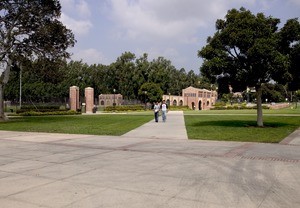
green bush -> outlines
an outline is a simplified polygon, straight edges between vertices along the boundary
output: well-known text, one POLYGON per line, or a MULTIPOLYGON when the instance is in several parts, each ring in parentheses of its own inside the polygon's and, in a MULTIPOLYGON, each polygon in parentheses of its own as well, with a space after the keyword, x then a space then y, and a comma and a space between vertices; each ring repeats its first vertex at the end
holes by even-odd
POLYGON ((42 113, 47 112, 54 112, 63 111, 67 111, 69 110, 64 108, 60 105, 46 105, 38 104, 34 106, 32 105, 23 105, 20 110, 19 108, 16 112, 18 114, 28 112, 38 112, 42 113))
POLYGON ((72 115, 81 114, 73 110, 68 110, 70 111, 54 111, 42 112, 30 111, 19 113, 19 115, 24 116, 40 116, 57 115, 72 115))
POLYGON ((39 105, 39 104, 34 106, 32 105, 24 105, 20 108, 26 110, 34 110, 34 112, 37 108, 39 110, 41 109, 56 110, 60 109, 61 106, 59 105, 39 105))
POLYGON ((114 111, 140 111, 145 110, 145 106, 143 105, 122 105, 120 106, 109 106, 105 107, 104 111, 109 111, 107 112, 114 111))
MULTIPOLYGON (((246 106, 246 104, 242 104, 240 105, 236 105, 220 106, 213 106, 215 107, 210 109, 213 110, 236 110, 251 109, 257 109, 257 105, 253 106, 249 107, 251 106, 246 106)), ((265 105, 264 106, 263 104, 262 109, 269 109, 269 106, 265 105)))
POLYGON ((168 106, 169 108, 169 110, 174 111, 178 110, 180 111, 183 110, 181 111, 190 110, 188 107, 189 106, 168 106))
POLYGON ((69 111, 66 109, 22 109, 24 108, 17 110, 16 113, 18 114, 28 112, 56 112, 60 111, 62 112, 69 111))
POLYGON ((221 102, 217 102, 213 105, 216 107, 225 107, 226 105, 226 103, 222 101, 221 102))
POLYGON ((227 109, 226 106, 214 106, 214 107, 209 110, 226 110, 227 109))

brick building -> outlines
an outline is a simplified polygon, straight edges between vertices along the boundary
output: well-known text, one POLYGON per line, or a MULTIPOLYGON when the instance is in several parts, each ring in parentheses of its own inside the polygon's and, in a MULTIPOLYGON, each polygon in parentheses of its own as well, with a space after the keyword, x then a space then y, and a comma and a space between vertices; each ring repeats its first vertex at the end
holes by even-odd
POLYGON ((113 106, 114 104, 118 106, 118 105, 122 105, 123 101, 123 96, 120 94, 100 94, 99 97, 99 106, 103 107, 108 106, 113 106))
POLYGON ((216 103, 217 99, 217 93, 216 91, 212 91, 205 89, 200 89, 192 87, 188 87, 188 88, 182 90, 182 96, 167 95, 163 95, 163 100, 167 100, 165 101, 171 106, 187 106, 191 109, 198 110, 207 110, 209 109, 216 103))

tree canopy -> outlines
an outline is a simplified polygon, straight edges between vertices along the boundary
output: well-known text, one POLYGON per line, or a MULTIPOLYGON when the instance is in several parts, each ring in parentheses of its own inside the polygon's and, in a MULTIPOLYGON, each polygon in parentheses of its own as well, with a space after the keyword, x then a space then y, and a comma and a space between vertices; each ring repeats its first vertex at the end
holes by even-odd
POLYGON ((208 37, 207 41, 207 45, 198 52, 198 56, 203 58, 204 60, 201 70, 202 75, 215 82, 219 79, 228 80, 228 84, 232 86, 234 91, 241 91, 246 89, 246 87, 255 87, 257 96, 257 126, 263 126, 261 98, 262 94, 262 85, 271 81, 275 81, 281 83, 296 81, 296 79, 292 72, 294 70, 300 70, 291 67, 295 63, 290 55, 293 51, 297 54, 292 57, 299 55, 296 51, 299 43, 299 31, 294 28, 299 28, 299 23, 296 19, 290 20, 280 29, 277 28, 281 20, 271 17, 266 17, 262 12, 255 15, 244 8, 239 10, 235 9, 229 10, 224 20, 220 19, 216 21, 216 31, 213 37, 208 37), (289 36, 290 32, 294 32, 289 36))
POLYGON ((54 60, 62 58, 68 58, 70 54, 65 49, 74 45, 75 41, 73 33, 62 24, 58 19, 61 13, 61 6, 58 0, 33 0, 29 1, 9 0, 2 0, 0 3, 0 55, 0 120, 5 118, 4 116, 3 103, 3 87, 7 84, 10 74, 10 70, 13 65, 17 65, 21 69, 26 60, 31 61, 41 57, 48 60, 54 60))
MULTIPOLYGON (((96 64, 89 65, 80 61, 71 61, 68 63, 64 61, 49 62, 43 59, 36 60, 30 64, 23 66, 22 75, 22 100, 25 102, 64 102, 68 99, 69 93, 69 87, 75 85, 79 87, 81 96, 84 94, 84 88, 89 87, 94 88, 95 96, 102 94, 112 94, 114 89, 119 93, 123 95, 124 100, 137 100, 150 102, 161 99, 160 94, 165 94, 180 95, 184 88, 191 86, 209 89, 210 85, 208 81, 203 79, 192 71, 187 72, 183 69, 178 70, 172 65, 170 61, 162 57, 159 57, 150 61, 146 53, 139 57, 130 52, 125 52, 110 65, 96 64), (151 88, 155 88, 154 92, 151 88), (145 90, 147 93, 145 97, 145 90)), ((5 98, 12 101, 18 102, 19 94, 19 83, 20 69, 17 67, 12 68, 10 80, 6 86, 5 93, 5 98)))

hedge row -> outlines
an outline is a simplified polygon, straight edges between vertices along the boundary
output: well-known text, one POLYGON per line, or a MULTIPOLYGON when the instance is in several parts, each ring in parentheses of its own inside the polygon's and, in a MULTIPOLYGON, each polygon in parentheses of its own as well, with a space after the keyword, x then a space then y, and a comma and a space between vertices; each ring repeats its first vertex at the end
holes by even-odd
POLYGON ((43 112, 29 111, 21 113, 18 115, 25 116, 40 116, 55 115, 71 115, 82 114, 79 112, 77 112, 73 110, 68 110, 70 111, 59 111, 43 112))
POLYGON ((17 110, 16 113, 18 114, 28 112, 58 112, 58 111, 62 112, 69 111, 66 109, 22 109, 24 108, 17 110))
POLYGON ((180 110, 185 111, 186 110, 190 110, 188 106, 168 106, 169 110, 174 110, 172 111, 176 110, 180 110))
POLYGON ((46 109, 51 110, 58 110, 60 109, 60 105, 35 105, 37 106, 29 105, 24 105, 20 108, 23 110, 31 110, 36 111, 36 109, 40 110, 38 111, 46 109))
POLYGON ((109 106, 105 107, 104 111, 138 111, 145 110, 145 106, 143 105, 123 105, 119 106, 109 106))
MULTIPOLYGON (((257 109, 257 108, 256 104, 255 106, 250 106, 252 107, 242 105, 240 106, 235 105, 233 106, 215 106, 209 110, 236 110, 251 109, 257 109)), ((270 109, 269 106, 267 106, 263 105, 262 108, 265 109, 270 109)))

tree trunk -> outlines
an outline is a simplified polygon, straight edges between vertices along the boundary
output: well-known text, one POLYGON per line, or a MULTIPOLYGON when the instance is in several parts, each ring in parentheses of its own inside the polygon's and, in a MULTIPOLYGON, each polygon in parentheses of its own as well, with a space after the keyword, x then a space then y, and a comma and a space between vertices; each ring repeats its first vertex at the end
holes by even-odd
POLYGON ((0 84, 0 121, 2 121, 7 120, 7 119, 4 113, 4 94, 3 96, 4 92, 4 85, 2 84, 0 84))
POLYGON ((0 77, 0 121, 8 120, 4 113, 4 87, 7 83, 9 79, 9 77, 12 61, 9 59, 7 63, 5 68, 6 68, 2 73, 0 77))
POLYGON ((257 126, 259 127, 263 127, 263 119, 262 104, 262 89, 261 84, 257 84, 255 88, 256 88, 257 102, 257 126))

